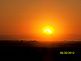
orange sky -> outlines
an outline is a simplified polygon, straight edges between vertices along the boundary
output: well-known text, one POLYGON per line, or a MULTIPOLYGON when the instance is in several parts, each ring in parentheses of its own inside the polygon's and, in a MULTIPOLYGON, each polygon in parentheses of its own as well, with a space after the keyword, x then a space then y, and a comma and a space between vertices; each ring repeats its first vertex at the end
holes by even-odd
POLYGON ((43 34, 41 34, 41 27, 42 27, 48 24, 52 25, 55 29, 56 30, 53 35, 54 36, 50 36, 52 39, 53 40, 81 40, 81 1, 79 0, 3 0, 1 1, 0 2, 0 38, 9 38, 14 39, 12 38, 21 39, 31 39, 44 40, 52 40, 50 39, 46 38, 45 36, 45 39, 43 34))

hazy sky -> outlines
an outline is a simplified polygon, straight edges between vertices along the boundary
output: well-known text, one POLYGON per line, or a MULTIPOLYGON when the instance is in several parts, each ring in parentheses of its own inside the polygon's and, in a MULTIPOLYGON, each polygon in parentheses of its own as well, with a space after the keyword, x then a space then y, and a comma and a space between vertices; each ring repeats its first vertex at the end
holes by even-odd
MULTIPOLYGON (((35 39, 33 38, 38 39, 34 37, 37 36, 39 36, 39 32, 38 32, 40 29, 40 25, 49 24, 53 25, 57 30, 56 29, 56 33, 59 39, 62 37, 63 39, 64 35, 66 37, 62 40, 66 39, 65 38, 70 40, 71 39, 77 40, 75 39, 81 40, 81 0, 0 0, 0 35, 3 35, 3 36, 2 36, 1 36, 0 37, 2 37, 5 35, 6 35, 5 37, 9 37, 7 36, 14 38, 21 38, 21 36, 24 40, 24 38, 31 39, 35 39), (69 35, 70 33, 70 37, 69 35)), ((40 37, 41 39, 41 36, 40 37)))

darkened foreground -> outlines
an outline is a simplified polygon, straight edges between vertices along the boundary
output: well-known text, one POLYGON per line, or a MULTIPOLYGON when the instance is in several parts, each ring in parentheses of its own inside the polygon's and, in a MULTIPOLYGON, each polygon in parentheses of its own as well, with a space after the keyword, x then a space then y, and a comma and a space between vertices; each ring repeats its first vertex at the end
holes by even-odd
POLYGON ((26 41, 11 40, 10 41, 6 40, 1 40, 0 43, 0 56, 4 58, 3 60, 6 59, 5 57, 7 57, 8 60, 11 59, 15 61, 16 61, 16 58, 20 60, 22 59, 24 61, 24 60, 27 61, 73 61, 73 60, 77 61, 81 61, 81 42, 79 41, 73 41, 75 42, 71 41, 70 42, 55 44, 57 45, 56 47, 54 43, 53 45, 52 43, 52 47, 48 48, 49 47, 37 47, 41 44, 35 41, 28 41, 24 42, 26 41))

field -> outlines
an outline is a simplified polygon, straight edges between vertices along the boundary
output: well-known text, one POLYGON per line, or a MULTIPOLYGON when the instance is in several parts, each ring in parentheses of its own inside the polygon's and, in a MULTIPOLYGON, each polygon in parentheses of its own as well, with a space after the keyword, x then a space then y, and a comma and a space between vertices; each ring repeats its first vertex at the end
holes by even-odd
POLYGON ((80 50, 81 52, 81 42, 79 41, 72 41, 55 44, 51 44, 53 45, 50 47, 44 47, 38 46, 41 44, 36 41, 26 41, 20 40, 22 41, 14 40, 0 40, 0 56, 5 57, 9 57, 6 59, 10 59, 10 57, 13 59, 17 58, 18 59, 25 59, 27 61, 70 61, 71 59, 71 61, 75 60, 80 61, 81 59, 80 60, 81 55, 80 50))

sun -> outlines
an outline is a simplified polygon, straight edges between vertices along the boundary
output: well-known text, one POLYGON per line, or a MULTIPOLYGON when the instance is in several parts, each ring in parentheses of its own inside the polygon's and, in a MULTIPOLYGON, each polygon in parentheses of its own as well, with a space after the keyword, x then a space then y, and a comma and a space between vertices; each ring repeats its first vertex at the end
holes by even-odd
POLYGON ((44 33, 48 34, 52 34, 52 30, 50 28, 46 28, 45 30, 44 28, 44 33))
POLYGON ((54 32, 54 28, 52 26, 48 26, 48 25, 44 27, 43 28, 43 34, 48 35, 52 35, 54 32))

